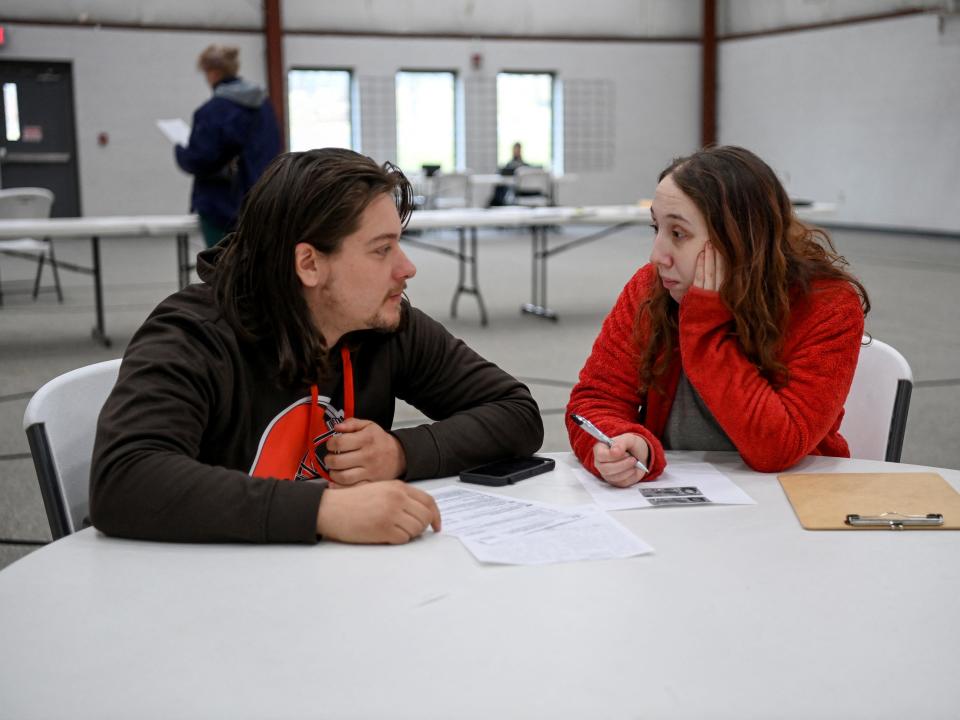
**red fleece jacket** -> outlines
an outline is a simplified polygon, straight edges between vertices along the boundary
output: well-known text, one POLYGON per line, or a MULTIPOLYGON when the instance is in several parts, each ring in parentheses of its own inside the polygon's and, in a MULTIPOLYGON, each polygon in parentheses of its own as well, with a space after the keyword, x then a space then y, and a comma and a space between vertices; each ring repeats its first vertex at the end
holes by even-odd
MULTIPOLYGON (((857 362, 865 322, 859 298, 851 284, 837 280, 816 281, 807 295, 794 294, 781 359, 788 369, 788 383, 776 390, 745 356, 735 334, 732 315, 715 292, 691 288, 681 301, 679 313, 679 341, 662 382, 665 392, 639 393, 639 353, 632 336, 638 305, 659 283, 654 265, 642 267, 627 284, 605 322, 573 390, 567 410, 586 417, 610 437, 631 432, 646 438, 651 450, 648 480, 659 476, 666 464, 661 439, 677 388, 682 367, 693 386, 751 469, 775 473, 791 466, 808 454, 849 457, 848 445, 838 431, 857 362)), ((592 451, 595 441, 566 418, 572 449, 583 465, 596 474, 592 451)))

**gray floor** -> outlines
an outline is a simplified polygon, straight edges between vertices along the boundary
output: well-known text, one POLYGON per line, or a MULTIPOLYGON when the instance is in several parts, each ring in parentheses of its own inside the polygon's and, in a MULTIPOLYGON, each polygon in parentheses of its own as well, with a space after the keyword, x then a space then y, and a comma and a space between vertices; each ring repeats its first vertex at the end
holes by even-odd
MULTIPOLYGON (((651 237, 649 229, 637 227, 557 256, 550 261, 549 302, 561 319, 555 324, 519 314, 519 305, 530 298, 529 240, 525 234, 493 230, 481 233, 480 283, 490 316, 489 327, 480 327, 475 299, 461 297, 458 318, 450 319, 450 299, 457 280, 453 259, 413 247, 408 252, 420 270, 408 289, 413 303, 439 319, 481 353, 528 382, 541 407, 547 430, 544 451, 568 449, 561 418, 567 396, 604 316, 626 280, 650 253, 651 237)), ((65 303, 58 304, 52 292, 44 292, 35 303, 26 291, 35 265, 0 255, 4 294, 0 322, 0 568, 36 548, 23 542, 49 540, 49 533, 21 421, 30 394, 47 380, 72 368, 120 355, 125 344, 153 306, 176 288, 174 242, 137 240, 104 242, 106 324, 114 346, 104 349, 89 340, 93 316, 93 295, 89 277, 64 272, 65 303)), ((916 380, 903 455, 903 461, 960 469, 960 320, 960 239, 846 230, 833 232, 835 241, 871 294, 873 309, 867 320, 867 331, 898 348, 911 363, 916 380)), ((59 258, 88 261, 89 243, 63 240, 56 245, 59 258)), ((432 233, 424 239, 451 247, 456 244, 453 233, 432 233)), ((402 408, 397 422, 414 423, 419 416, 412 408, 402 408)), ((552 234, 552 244, 584 233, 579 229, 552 234)))

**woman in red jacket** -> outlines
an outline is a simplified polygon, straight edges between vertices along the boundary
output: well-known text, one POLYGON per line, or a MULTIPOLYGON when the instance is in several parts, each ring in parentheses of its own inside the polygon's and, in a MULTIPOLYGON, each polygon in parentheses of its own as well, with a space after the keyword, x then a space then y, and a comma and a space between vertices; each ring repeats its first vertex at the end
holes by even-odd
POLYGON ((763 473, 783 470, 809 454, 849 456, 848 446, 838 431, 857 362, 869 299, 864 288, 849 272, 826 234, 797 220, 786 192, 769 166, 743 147, 712 147, 675 161, 661 174, 651 210, 655 235, 650 261, 631 278, 605 321, 571 396, 567 411, 585 417, 615 441, 610 448, 595 441, 567 418, 572 449, 584 466, 613 485, 624 486, 657 477, 666 465, 664 450, 738 450, 748 466, 763 473), (649 473, 636 468, 637 458, 649 468, 649 473))

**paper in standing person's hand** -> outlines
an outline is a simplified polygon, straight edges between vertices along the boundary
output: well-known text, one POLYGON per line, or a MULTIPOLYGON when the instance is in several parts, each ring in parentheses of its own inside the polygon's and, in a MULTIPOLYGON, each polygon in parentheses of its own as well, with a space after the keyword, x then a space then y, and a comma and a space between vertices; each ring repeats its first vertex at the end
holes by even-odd
POLYGON ((189 143, 190 128, 184 120, 180 118, 174 118, 172 119, 160 119, 156 121, 157 126, 160 130, 173 144, 185 146, 189 143))

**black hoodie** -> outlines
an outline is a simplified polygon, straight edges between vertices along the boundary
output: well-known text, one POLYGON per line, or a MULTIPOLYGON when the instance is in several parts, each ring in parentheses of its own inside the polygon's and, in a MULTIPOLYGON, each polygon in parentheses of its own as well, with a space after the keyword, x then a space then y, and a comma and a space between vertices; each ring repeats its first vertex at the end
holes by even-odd
MULTIPOLYGON (((219 247, 201 254, 201 284, 192 285, 162 301, 136 333, 125 352, 117 383, 100 414, 91 470, 90 508, 93 525, 107 534, 146 539, 184 541, 316 542, 316 516, 325 484, 291 480, 309 478, 322 461, 327 430, 344 415, 343 367, 340 344, 331 350, 331 371, 318 387, 319 405, 311 403, 311 387, 285 385, 278 380, 275 348, 242 342, 222 316, 209 283, 219 247), (319 420, 322 434, 310 433, 311 413, 315 431, 319 420)), ((391 431, 406 451, 406 480, 448 476, 468 467, 499 458, 531 454, 541 446, 543 429, 538 407, 525 386, 454 338, 438 323, 404 301, 404 321, 396 333, 366 331, 349 334, 356 417, 371 420, 390 432, 397 397, 411 404, 436 422, 391 431)))

